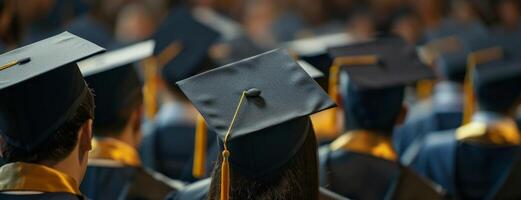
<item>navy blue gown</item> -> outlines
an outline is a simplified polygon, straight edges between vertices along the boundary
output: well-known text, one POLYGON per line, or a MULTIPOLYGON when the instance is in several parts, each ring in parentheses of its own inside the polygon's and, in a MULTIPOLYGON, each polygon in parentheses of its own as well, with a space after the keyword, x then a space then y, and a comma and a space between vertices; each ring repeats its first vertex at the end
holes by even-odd
POLYGON ((175 191, 180 188, 175 185, 180 183, 175 183, 171 184, 165 181, 159 180, 155 174, 139 167, 120 167, 98 166, 89 166, 87 170, 86 175, 80 187, 80 189, 84 195, 93 200, 128 199, 163 199, 170 193, 175 191))
POLYGON ((519 147, 515 146, 490 146, 464 142, 456 140, 454 130, 450 130, 428 136, 425 145, 421 150, 415 162, 414 166, 419 173, 439 184, 454 198, 469 199, 485 199, 495 194, 493 188, 502 183, 501 178, 509 171, 519 147))
POLYGON ((319 166, 320 170, 320 185, 347 198, 368 200, 375 199, 384 199, 393 182, 399 176, 399 167, 398 163, 392 161, 379 158, 370 155, 342 150, 332 151, 327 147, 321 147, 319 154, 320 162, 319 166))

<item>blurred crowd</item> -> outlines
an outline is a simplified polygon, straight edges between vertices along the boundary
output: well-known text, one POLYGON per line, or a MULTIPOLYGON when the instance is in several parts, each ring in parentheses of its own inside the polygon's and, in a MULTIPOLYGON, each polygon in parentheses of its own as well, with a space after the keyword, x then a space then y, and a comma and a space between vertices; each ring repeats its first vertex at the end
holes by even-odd
POLYGON ((325 34, 346 31, 358 38, 366 38, 379 34, 396 33, 409 42, 415 44, 421 44, 436 36, 440 26, 471 26, 476 23, 484 25, 492 30, 517 31, 519 22, 519 1, 453 0, 342 0, 176 0, 113 0, 109 1, 95 0, 35 0, 17 1, 3 0, 1 4, 0 40, 5 49, 12 49, 18 46, 30 43, 64 30, 74 29, 81 20, 87 16, 98 24, 100 29, 91 31, 105 32, 114 40, 121 43, 130 43, 150 37, 172 7, 181 5, 197 8, 200 16, 206 17, 215 22, 222 18, 234 22, 225 24, 211 23, 228 34, 223 37, 229 40, 241 38, 247 40, 252 49, 272 49, 282 42, 325 34))

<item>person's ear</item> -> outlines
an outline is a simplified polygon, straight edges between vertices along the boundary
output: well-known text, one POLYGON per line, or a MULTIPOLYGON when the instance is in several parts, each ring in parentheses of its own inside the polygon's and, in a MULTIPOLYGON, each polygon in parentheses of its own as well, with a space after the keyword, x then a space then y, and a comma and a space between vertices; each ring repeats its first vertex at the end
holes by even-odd
POLYGON ((401 109, 396 121, 396 125, 398 125, 404 123, 408 112, 408 108, 404 105, 402 105, 401 109))
POLYGON ((82 152, 86 152, 91 150, 92 148, 92 144, 91 142, 93 134, 92 131, 92 127, 93 121, 91 118, 84 123, 80 129, 79 138, 79 150, 82 152))

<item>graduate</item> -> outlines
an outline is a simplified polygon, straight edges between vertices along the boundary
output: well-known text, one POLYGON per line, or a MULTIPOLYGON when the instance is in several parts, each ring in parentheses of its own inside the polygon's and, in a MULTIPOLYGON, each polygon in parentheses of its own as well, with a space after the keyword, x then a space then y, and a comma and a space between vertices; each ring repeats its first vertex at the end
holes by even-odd
POLYGON ((417 171, 444 187, 454 198, 473 199, 485 199, 494 194, 493 188, 497 187, 501 179, 511 166, 521 143, 519 130, 514 120, 515 109, 519 103, 521 84, 521 68, 519 62, 502 54, 501 48, 489 48, 472 53, 468 58, 475 64, 469 80, 474 93, 466 93, 475 97, 475 101, 466 103, 477 102, 477 112, 471 112, 471 121, 458 128, 430 135, 426 138, 426 142, 419 153, 416 162, 417 171))
POLYGON ((78 65, 87 82, 92 88, 95 94, 96 112, 93 128, 94 135, 93 148, 89 155, 89 164, 84 181, 81 185, 81 191, 91 199, 115 199, 122 198, 161 199, 168 193, 176 190, 181 186, 178 182, 155 178, 157 173, 143 169, 137 149, 141 140, 141 122, 143 106, 142 82, 132 64, 153 54, 154 41, 147 41, 116 50, 79 62, 78 65))
POLYGON ((499 45, 502 37, 485 37, 479 33, 473 32, 470 30, 460 30, 458 34, 435 40, 428 44, 423 46, 421 51, 424 55, 424 63, 429 63, 435 69, 438 79, 433 85, 431 97, 412 104, 411 113, 405 123, 397 128, 393 137, 393 144, 404 164, 407 165, 414 160, 424 140, 424 136, 433 132, 457 128, 464 121, 463 110, 465 109, 464 102, 466 100, 463 95, 464 89, 464 83, 468 66, 467 55, 471 52, 499 45), (431 51, 428 55, 423 52, 431 51), (422 105, 428 109, 421 109, 422 105))
POLYGON ((359 199, 383 199, 400 173, 399 163, 397 155, 393 148, 391 139, 394 127, 404 119, 406 110, 403 106, 404 92, 405 85, 421 79, 428 79, 433 77, 433 72, 419 61, 414 50, 403 40, 393 37, 377 39, 373 41, 329 49, 331 56, 335 59, 333 67, 339 68, 339 74, 347 73, 348 82, 340 87, 343 99, 341 100, 344 112, 344 124, 346 132, 330 144, 320 148, 320 185, 348 198, 359 199))
POLYGON ((320 199, 324 192, 319 192, 317 162, 317 144, 309 115, 335 106, 331 99, 295 61, 284 50, 274 50, 200 74, 178 82, 180 88, 194 104, 204 117, 209 127, 217 133, 221 153, 213 170, 212 178, 196 182, 170 198, 172 199, 249 199, 253 198, 266 199, 320 199))
POLYGON ((436 61, 437 69, 440 79, 434 86, 433 94, 431 101, 433 109, 424 116, 413 119, 396 128, 393 135, 393 145, 402 160, 406 165, 416 156, 424 137, 429 133, 436 131, 446 130, 456 128, 461 125, 463 116, 463 104, 464 100, 463 93, 463 83, 465 78, 466 64, 466 53, 447 53, 440 55, 436 61))
POLYGON ((87 166, 88 153, 91 149, 92 125, 94 117, 94 100, 92 94, 75 62, 97 53, 104 51, 104 49, 88 41, 69 33, 65 32, 60 34, 21 48, 0 55, 0 123, 0 144, 1 156, 8 163, 0 168, 0 199, 11 200, 48 199, 61 200, 85 199, 79 189, 87 166))
MULTIPOLYGON (((194 153, 196 134, 196 126, 198 122, 198 113, 193 106, 175 84, 178 81, 199 73, 213 66, 212 61, 208 55, 209 48, 219 39, 219 35, 216 31, 197 21, 192 15, 191 10, 187 7, 178 7, 172 9, 169 15, 160 26, 154 35, 156 46, 154 50, 154 57, 156 66, 145 66, 149 67, 156 67, 160 81, 163 87, 159 101, 161 107, 153 120, 150 134, 146 135, 141 150, 149 166, 171 178, 177 179, 188 182, 192 182, 201 178, 208 177, 214 156, 207 160, 203 158, 194 164, 198 167, 193 173, 194 153)), ((200 139, 201 146, 198 150, 215 154, 217 153, 214 134, 209 134, 206 139, 200 139)))

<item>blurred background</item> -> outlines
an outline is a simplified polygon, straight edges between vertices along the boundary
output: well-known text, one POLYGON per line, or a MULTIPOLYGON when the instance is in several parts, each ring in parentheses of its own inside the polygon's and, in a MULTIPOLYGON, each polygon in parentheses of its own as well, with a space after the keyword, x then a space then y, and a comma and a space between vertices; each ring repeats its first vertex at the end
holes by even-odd
MULTIPOLYGON (((98 33, 99 41, 92 42, 107 42, 101 32, 108 33, 110 39, 122 44, 135 42, 152 36, 153 32, 173 7, 180 6, 189 6, 197 9, 196 14, 210 19, 213 25, 220 29, 224 39, 246 42, 250 50, 256 49, 260 51, 277 47, 282 42, 319 35, 344 31, 357 38, 366 38, 378 34, 395 33, 414 44, 421 44, 438 35, 439 27, 446 26, 466 27, 475 24, 481 24, 493 31, 518 31, 519 17, 519 1, 515 0, 315 0, 25 0, 21 1, 11 0, 0 0, 0 45, 4 51, 42 39, 65 30, 73 32, 78 29, 89 20, 98 25, 99 30, 90 30, 98 33), (219 24, 220 21, 233 22, 219 24)), ((109 44, 98 44, 104 46, 109 44)))

